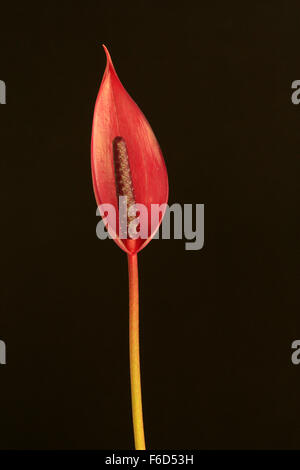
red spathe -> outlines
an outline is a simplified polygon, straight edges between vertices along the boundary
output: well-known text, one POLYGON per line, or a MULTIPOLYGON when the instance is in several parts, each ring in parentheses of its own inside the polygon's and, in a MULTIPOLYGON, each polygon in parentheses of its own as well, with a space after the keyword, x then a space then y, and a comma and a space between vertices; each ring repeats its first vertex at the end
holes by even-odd
POLYGON ((113 237, 117 236, 114 241, 127 253, 134 253, 139 251, 151 240, 159 225, 151 228, 151 204, 166 204, 168 199, 168 177, 163 157, 157 140, 147 120, 139 108, 126 91, 120 81, 113 66, 108 50, 104 47, 107 58, 107 63, 95 106, 92 133, 91 152, 92 174, 95 197, 98 205, 110 203, 116 208, 117 222, 119 217, 113 158, 113 141, 115 137, 122 136, 126 143, 136 203, 143 203, 148 209, 148 239, 139 238, 135 240, 119 239, 118 222, 114 233, 113 226, 108 222, 107 227, 113 237))

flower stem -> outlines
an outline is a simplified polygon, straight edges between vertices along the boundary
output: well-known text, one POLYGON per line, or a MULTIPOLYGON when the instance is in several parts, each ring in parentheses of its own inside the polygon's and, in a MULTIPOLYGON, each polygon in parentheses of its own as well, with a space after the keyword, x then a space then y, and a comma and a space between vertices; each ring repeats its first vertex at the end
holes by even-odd
POLYGON ((142 401, 141 389, 140 368, 139 341, 139 298, 138 275, 138 267, 137 254, 128 254, 129 289, 129 334, 130 356, 130 367, 131 389, 132 412, 135 446, 136 450, 145 450, 145 444, 143 420, 142 401))

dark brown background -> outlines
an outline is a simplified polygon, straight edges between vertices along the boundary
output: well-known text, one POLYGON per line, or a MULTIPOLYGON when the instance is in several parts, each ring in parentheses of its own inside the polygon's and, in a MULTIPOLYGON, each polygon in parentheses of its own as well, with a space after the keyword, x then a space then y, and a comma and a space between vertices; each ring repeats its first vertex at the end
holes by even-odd
POLYGON ((128 367, 127 256, 111 241, 100 241, 95 237, 96 217, 90 170, 90 139, 93 108, 106 60, 100 43, 107 44, 122 82, 149 119, 161 145, 169 172, 170 203, 205 203, 205 248, 199 252, 185 251, 183 241, 154 240, 140 255, 142 368, 145 428, 149 448, 300 448, 300 368, 291 364, 291 341, 300 338, 298 269, 299 261, 299 210, 297 162, 300 150, 300 108, 291 103, 291 82, 300 78, 299 46, 300 8, 296 2, 244 2, 239 6, 224 2, 156 2, 141 1, 60 3, 42 2, 38 7, 1 5, 0 78, 7 83, 7 106, 0 106, 1 218, 2 222, 0 338, 7 342, 7 366, 0 366, 0 449, 133 448, 128 367))

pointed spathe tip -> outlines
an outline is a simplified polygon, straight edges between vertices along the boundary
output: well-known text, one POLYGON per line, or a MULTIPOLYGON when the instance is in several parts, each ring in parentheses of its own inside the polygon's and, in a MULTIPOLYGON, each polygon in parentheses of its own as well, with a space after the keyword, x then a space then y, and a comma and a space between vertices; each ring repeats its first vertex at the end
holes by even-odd
POLYGON ((107 60, 108 63, 113 66, 112 60, 109 52, 107 48, 103 43, 102 46, 105 52, 107 60))

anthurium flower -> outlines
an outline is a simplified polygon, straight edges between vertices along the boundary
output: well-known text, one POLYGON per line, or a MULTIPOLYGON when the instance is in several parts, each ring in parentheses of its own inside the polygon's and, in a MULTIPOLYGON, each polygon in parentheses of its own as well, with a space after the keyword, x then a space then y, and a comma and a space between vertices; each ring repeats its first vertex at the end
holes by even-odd
POLYGON ((168 179, 165 165, 159 145, 149 124, 142 112, 123 87, 116 73, 108 51, 104 46, 107 59, 107 64, 96 102, 93 121, 91 149, 93 186, 96 200, 109 232, 120 247, 127 253, 129 278, 129 331, 131 394, 134 435, 136 449, 141 450, 145 449, 140 373, 139 344, 139 302, 137 254, 151 239, 158 228, 163 216, 164 209, 153 220, 152 213, 152 205, 165 208, 168 196, 168 179), (113 206, 113 214, 106 209, 113 206), (125 231, 123 224, 125 218, 125 231))
POLYGON ((125 90, 118 77, 107 49, 103 45, 107 59, 107 64, 96 102, 93 122, 91 152, 92 156, 92 171, 94 191, 97 203, 100 208, 106 204, 111 204, 116 210, 116 222, 108 215, 105 220, 108 230, 119 246, 128 253, 134 253, 139 251, 150 241, 158 227, 162 217, 162 213, 154 227, 151 218, 151 204, 166 204, 168 197, 168 178, 163 156, 155 136, 147 120, 137 105, 125 90), (146 227, 147 235, 130 241, 130 234, 127 238, 120 230, 119 196, 127 197, 127 209, 133 204, 145 206, 146 211, 139 211, 139 218, 142 226, 146 227))

